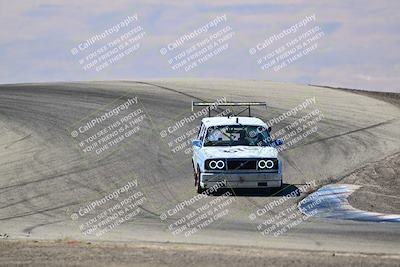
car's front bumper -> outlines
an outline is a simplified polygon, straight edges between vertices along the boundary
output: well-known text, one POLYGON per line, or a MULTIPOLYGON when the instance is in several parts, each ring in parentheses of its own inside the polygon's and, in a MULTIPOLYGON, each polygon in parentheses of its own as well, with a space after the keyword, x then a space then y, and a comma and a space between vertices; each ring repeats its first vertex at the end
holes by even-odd
POLYGON ((221 183, 225 183, 225 188, 262 188, 281 187, 282 183, 282 175, 279 173, 255 172, 238 172, 230 173, 232 172, 216 173, 201 173, 200 182, 200 186, 205 189, 214 186, 218 185, 220 187, 221 183))

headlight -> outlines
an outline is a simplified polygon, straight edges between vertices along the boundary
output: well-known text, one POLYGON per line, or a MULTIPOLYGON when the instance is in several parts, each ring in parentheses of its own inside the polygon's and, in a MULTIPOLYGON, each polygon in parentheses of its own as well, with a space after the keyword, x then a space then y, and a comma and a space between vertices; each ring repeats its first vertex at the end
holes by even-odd
POLYGON ((278 161, 274 162, 274 160, 268 159, 264 160, 259 160, 258 163, 258 168, 261 169, 272 169, 272 168, 276 169, 277 167, 278 161))
POLYGON ((217 161, 216 165, 218 169, 222 169, 226 166, 225 165, 224 161, 220 160, 218 161, 217 161))
POLYGON ((259 160, 258 162, 258 166, 260 169, 264 169, 266 166, 266 161, 264 160, 259 160))
POLYGON ((265 160, 265 165, 267 169, 270 169, 274 167, 274 162, 271 160, 267 160, 266 162, 265 160))
POLYGON ((215 169, 217 166, 217 162, 213 160, 209 162, 209 166, 211 169, 215 169))
POLYGON ((222 170, 226 170, 226 164, 225 159, 207 159, 205 162, 205 169, 208 170, 215 170, 217 171, 222 170))

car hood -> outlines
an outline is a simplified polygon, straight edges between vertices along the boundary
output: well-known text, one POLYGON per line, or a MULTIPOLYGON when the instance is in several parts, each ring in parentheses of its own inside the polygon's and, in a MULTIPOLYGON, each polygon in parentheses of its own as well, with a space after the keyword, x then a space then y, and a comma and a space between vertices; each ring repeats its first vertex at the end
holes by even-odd
POLYGON ((231 147, 227 146, 222 147, 203 147, 202 149, 207 159, 208 158, 277 158, 278 152, 276 148, 272 147, 248 146, 233 146, 231 147))

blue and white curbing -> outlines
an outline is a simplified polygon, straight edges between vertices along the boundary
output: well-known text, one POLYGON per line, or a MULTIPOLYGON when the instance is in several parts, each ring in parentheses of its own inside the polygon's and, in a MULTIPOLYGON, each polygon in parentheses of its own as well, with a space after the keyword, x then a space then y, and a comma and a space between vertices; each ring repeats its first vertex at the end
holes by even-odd
POLYGON ((357 185, 339 184, 332 184, 330 185, 324 186, 298 203, 299 210, 306 215, 322 218, 326 218, 361 221, 378 222, 400 222, 400 215, 394 214, 385 214, 360 210, 355 208, 350 205, 347 199, 352 193, 361 187, 357 185))

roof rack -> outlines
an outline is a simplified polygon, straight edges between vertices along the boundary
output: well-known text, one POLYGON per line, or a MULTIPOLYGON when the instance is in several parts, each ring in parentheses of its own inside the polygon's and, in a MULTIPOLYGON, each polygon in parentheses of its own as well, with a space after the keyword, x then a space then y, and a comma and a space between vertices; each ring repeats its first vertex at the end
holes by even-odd
MULTIPOLYGON (((198 102, 192 101, 192 106, 191 110, 193 111, 195 106, 208 106, 206 107, 215 106, 219 106, 217 107, 224 106, 246 106, 246 108, 238 113, 233 115, 237 116, 246 110, 248 110, 249 117, 251 117, 251 106, 265 106, 266 109, 267 107, 267 106, 266 102, 224 102, 220 103, 210 102, 198 102)), ((210 109, 209 107, 208 112, 209 117, 211 117, 211 107, 210 109)))

